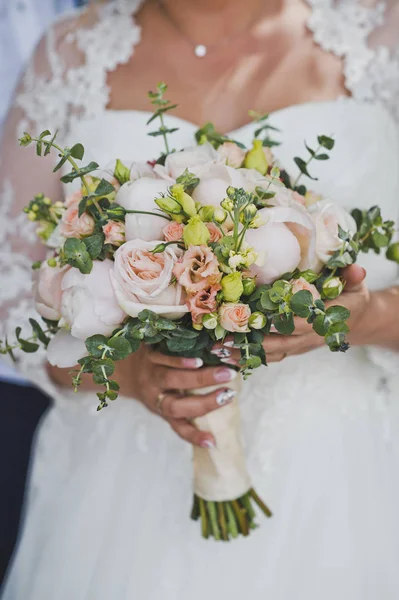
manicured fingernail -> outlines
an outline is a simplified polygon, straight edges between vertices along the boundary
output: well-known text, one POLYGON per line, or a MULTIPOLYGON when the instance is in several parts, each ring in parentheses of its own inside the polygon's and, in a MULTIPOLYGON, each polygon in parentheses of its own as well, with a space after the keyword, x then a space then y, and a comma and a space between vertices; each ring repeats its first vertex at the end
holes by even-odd
POLYGON ((216 402, 219 406, 223 406, 233 401, 236 395, 236 391, 228 388, 223 390, 219 391, 216 397, 216 402))
POLYGON ((231 356, 231 352, 226 348, 215 348, 210 352, 219 358, 222 359, 228 358, 231 356))
POLYGON ((201 441, 200 446, 202 448, 210 449, 214 449, 216 448, 216 444, 211 440, 207 439, 201 441))
POLYGON ((203 360, 199 358, 183 358, 182 361, 182 365, 187 368, 199 368, 203 366, 203 360))
POLYGON ((270 332, 277 333, 278 333, 278 331, 275 326, 274 324, 271 324, 270 328, 270 332))
POLYGON ((226 347, 230 348, 234 347, 234 340, 229 340, 231 341, 227 341, 222 344, 226 347))
POLYGON ((225 368, 220 368, 214 371, 214 378, 216 382, 221 383, 223 383, 228 382, 232 380, 237 376, 237 372, 233 369, 225 368))

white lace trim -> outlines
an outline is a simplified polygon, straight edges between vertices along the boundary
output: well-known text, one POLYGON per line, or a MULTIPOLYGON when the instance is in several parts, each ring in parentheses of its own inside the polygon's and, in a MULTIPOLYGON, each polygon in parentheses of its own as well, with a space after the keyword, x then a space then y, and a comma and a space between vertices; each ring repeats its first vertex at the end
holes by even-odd
MULTIPOLYGON (((128 62, 140 40, 141 31, 132 18, 144 0, 117 0, 100 8, 98 21, 89 28, 82 28, 68 34, 65 41, 70 44, 75 43, 85 58, 84 63, 76 67, 69 67, 64 64, 57 51, 57 45, 54 28, 50 30, 47 36, 47 56, 50 73, 39 75, 35 73, 33 64, 28 71, 24 83, 24 91, 19 94, 17 102, 24 112, 26 119, 36 124, 39 129, 49 128, 59 130, 64 134, 72 124, 74 119, 91 118, 105 109, 109 101, 110 91, 106 81, 108 72, 114 70, 117 66, 128 62)), ((19 126, 24 129, 26 121, 19 126)))
POLYGON ((312 31, 315 41, 326 51, 331 52, 344 59, 344 72, 346 88, 356 100, 375 102, 382 101, 399 122, 399 46, 393 51, 384 46, 378 46, 373 49, 368 44, 370 34, 383 24, 386 10, 386 1, 381 1, 373 8, 362 6, 355 0, 346 0, 338 3, 334 0, 307 0, 312 9, 312 13, 307 26, 312 31))

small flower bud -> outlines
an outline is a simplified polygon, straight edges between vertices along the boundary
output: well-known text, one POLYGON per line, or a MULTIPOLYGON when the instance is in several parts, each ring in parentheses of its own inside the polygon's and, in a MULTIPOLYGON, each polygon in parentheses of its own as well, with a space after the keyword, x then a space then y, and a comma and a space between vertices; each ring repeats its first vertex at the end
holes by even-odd
POLYGON ((240 298, 243 292, 243 286, 241 273, 237 272, 234 272, 230 274, 223 277, 221 281, 221 284, 224 300, 228 302, 237 302, 240 298))
POLYGON ((322 288, 323 293, 324 297, 329 299, 333 299, 339 296, 343 292, 344 285, 342 281, 339 277, 331 277, 324 282, 322 288))
POLYGON ((130 169, 129 169, 118 159, 117 159, 115 168, 114 172, 114 176, 120 184, 121 185, 122 185, 127 182, 130 181, 130 169))
MULTIPOLYGON (((178 215, 182 213, 182 207, 175 199, 168 196, 163 197, 154 199, 155 202, 161 210, 169 214, 178 215)), ((108 212, 109 215, 109 211, 108 212)))
POLYGON ((243 286, 243 295, 245 296, 249 296, 255 291, 256 287, 256 283, 255 278, 245 278, 242 280, 243 286))
POLYGON ((34 213, 31 209, 30 211, 29 209, 28 216, 27 218, 31 221, 35 221, 36 220, 36 216, 35 211, 34 213))
POLYGON ((217 314, 214 313, 204 314, 202 321, 203 326, 208 330, 212 330, 216 328, 218 324, 218 318, 217 314))
POLYGON ((214 212, 213 218, 217 223, 222 224, 226 221, 227 217, 228 216, 226 211, 221 208, 216 208, 214 212))
POLYGON ((31 210, 34 212, 38 212, 39 210, 39 205, 36 203, 34 203, 33 205, 32 203, 31 210))
POLYGON ((269 166, 263 149, 262 140, 255 139, 253 143, 253 149, 249 150, 245 158, 244 164, 245 168, 250 169, 255 169, 263 175, 267 173, 269 166))
POLYGON ((47 260, 47 263, 49 267, 56 267, 57 265, 57 260, 55 258, 51 258, 47 260))
POLYGON ((172 196, 181 207, 183 212, 189 217, 194 217, 197 213, 194 200, 184 190, 183 185, 179 184, 174 184, 170 189, 172 196))
POLYGON ((195 330, 200 331, 204 328, 203 324, 201 323, 192 323, 192 326, 195 330))
POLYGON ((237 189, 232 186, 229 186, 226 192, 229 199, 233 200, 235 199, 236 190, 237 189))
POLYGON ((255 205, 251 203, 251 204, 248 205, 241 211, 240 216, 240 222, 245 225, 249 226, 258 213, 258 210, 255 205))
POLYGON ((208 229, 204 223, 199 216, 195 216, 190 219, 188 223, 185 227, 183 233, 183 239, 186 246, 187 247, 191 245, 206 245, 210 238, 210 233, 208 229))
POLYGON ((50 198, 46 197, 44 197, 43 200, 43 204, 46 206, 51 206, 52 203, 50 198))
POLYGON ((198 214, 202 221, 206 222, 210 222, 213 220, 213 216, 216 209, 212 206, 205 205, 207 206, 200 206, 202 207, 198 210, 198 214))
POLYGON ((261 329, 266 326, 267 320, 265 316, 265 315, 260 312, 253 312, 249 319, 249 326, 253 329, 261 329))
POLYGON ((221 207, 225 210, 229 212, 233 211, 234 207, 233 201, 231 199, 227 198, 225 198, 221 203, 221 207))

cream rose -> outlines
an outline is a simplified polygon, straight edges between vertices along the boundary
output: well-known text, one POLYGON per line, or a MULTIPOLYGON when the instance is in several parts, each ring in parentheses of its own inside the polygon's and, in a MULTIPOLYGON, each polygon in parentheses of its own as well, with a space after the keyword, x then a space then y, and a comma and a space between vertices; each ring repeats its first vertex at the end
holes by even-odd
POLYGON ((127 242, 117 250, 114 256, 114 264, 111 276, 111 282, 119 304, 124 311, 131 316, 135 317, 143 310, 147 308, 158 314, 172 318, 179 318, 189 310, 185 305, 185 295, 183 289, 179 283, 172 283, 173 271, 181 252, 174 246, 168 246, 164 252, 154 254, 152 251, 160 241, 149 242, 138 239, 127 242))
POLYGON ((294 294, 300 291, 308 291, 312 294, 314 301, 321 298, 320 294, 315 286, 307 281, 305 278, 301 277, 297 279, 291 280, 292 286, 292 290, 293 294, 294 294))
POLYGON ((204 244, 199 246, 190 246, 179 261, 174 267, 173 273, 178 281, 190 294, 202 290, 206 289, 213 285, 219 283, 222 275, 219 270, 219 264, 215 255, 209 247, 204 244))
POLYGON ((340 225, 344 231, 348 231, 353 234, 357 231, 356 223, 352 216, 341 206, 327 201, 322 201, 312 205, 309 209, 310 214, 314 222, 316 230, 316 251, 315 256, 310 265, 311 270, 319 272, 332 255, 341 248, 343 243, 338 234, 340 225))
POLYGON ((65 275, 71 267, 67 265, 63 267, 50 267, 45 260, 38 271, 34 271, 33 280, 33 292, 35 300, 36 311, 44 318, 54 321, 58 321, 61 317, 62 282, 65 275))
POLYGON ((83 340, 95 334, 110 335, 121 323, 125 319, 126 315, 118 305, 109 277, 113 267, 113 262, 108 259, 104 261, 94 261, 92 270, 90 274, 84 275, 77 268, 72 268, 63 276, 62 287, 63 292, 61 306, 62 322, 70 328, 73 337, 83 340))
POLYGON ((177 178, 185 172, 186 168, 190 172, 201 178, 207 172, 209 168, 216 163, 221 162, 221 157, 209 142, 192 148, 188 148, 179 152, 170 153, 167 157, 164 166, 160 165, 155 165, 154 170, 161 178, 174 183, 177 178))
POLYGON ((251 229, 247 231, 245 238, 246 243, 255 250, 258 255, 257 262, 250 267, 251 274, 256 275, 258 284, 266 284, 271 283, 285 273, 291 272, 298 268, 302 270, 310 268, 315 256, 315 226, 309 214, 300 204, 296 203, 291 207, 277 207, 261 209, 257 215, 264 224, 257 229, 251 229))
POLYGON ((237 303, 225 303, 220 307, 219 312, 220 325, 227 331, 232 332, 248 332, 250 331, 248 323, 251 315, 251 311, 248 305, 237 303))
MULTIPOLYGON (((127 210, 138 210, 156 213, 158 208, 154 200, 164 194, 168 192, 169 183, 164 180, 146 177, 142 177, 136 180, 128 182, 123 185, 117 193, 115 201, 127 210)), ((127 214, 125 218, 125 233, 127 241, 137 239, 148 241, 163 239, 163 229, 167 223, 166 219, 160 216, 155 215, 137 214, 127 214)))

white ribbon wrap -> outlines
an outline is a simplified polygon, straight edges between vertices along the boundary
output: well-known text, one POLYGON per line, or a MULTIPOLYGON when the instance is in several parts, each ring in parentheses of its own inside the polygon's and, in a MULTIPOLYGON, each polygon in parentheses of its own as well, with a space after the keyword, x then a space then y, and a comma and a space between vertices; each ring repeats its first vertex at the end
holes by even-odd
MULTIPOLYGON (((194 448, 193 460, 194 474, 194 493, 204 500, 219 502, 235 500, 248 492, 251 488, 251 482, 247 471, 245 458, 241 438, 241 430, 238 394, 233 402, 202 417, 196 418, 194 422, 198 429, 212 433, 216 441, 217 447, 213 449, 194 448)), ((238 392, 241 390, 241 377, 239 376, 234 380, 226 385, 203 389, 193 390, 194 394, 200 395, 228 387, 234 389, 238 392)))

